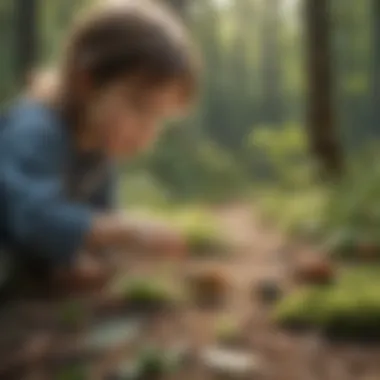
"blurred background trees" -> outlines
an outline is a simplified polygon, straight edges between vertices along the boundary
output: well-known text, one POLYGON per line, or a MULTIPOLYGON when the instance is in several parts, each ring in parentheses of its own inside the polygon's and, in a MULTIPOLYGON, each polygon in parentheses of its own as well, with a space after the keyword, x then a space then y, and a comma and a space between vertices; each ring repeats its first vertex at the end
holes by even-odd
MULTIPOLYGON (((307 136, 309 149, 325 170, 334 175, 342 171, 345 154, 353 154, 363 148, 378 135, 377 126, 380 120, 379 101, 379 43, 380 35, 378 18, 380 6, 376 0, 228 0, 166 0, 184 18, 204 56, 205 73, 199 106, 189 118, 168 129, 160 144, 152 151, 126 166, 126 178, 141 171, 173 198, 186 199, 202 198, 223 200, 244 193, 251 183, 278 179, 279 171, 273 164, 288 166, 287 162, 276 160, 278 144, 287 145, 286 136, 296 133, 307 136), (252 142, 254 134, 264 130, 268 131, 264 149, 252 142), (290 134, 285 132, 290 124, 292 129, 290 134)), ((0 46, 2 61, 0 68, 0 98, 3 103, 12 98, 19 88, 21 75, 33 61, 37 64, 53 62, 59 53, 60 43, 73 17, 80 7, 92 0, 3 0, 0 4, 0 46)), ((289 151, 294 144, 289 136, 289 151)))

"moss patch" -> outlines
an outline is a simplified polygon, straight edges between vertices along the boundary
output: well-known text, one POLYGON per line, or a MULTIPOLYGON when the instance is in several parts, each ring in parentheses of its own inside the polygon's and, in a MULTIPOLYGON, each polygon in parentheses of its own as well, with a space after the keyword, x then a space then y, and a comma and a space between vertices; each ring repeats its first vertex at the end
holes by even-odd
POLYGON ((281 325, 294 328, 305 327, 315 328, 334 337, 350 339, 373 339, 380 340, 380 266, 362 266, 357 268, 346 269, 338 281, 330 286, 318 287, 309 287, 303 288, 287 297, 279 304, 275 312, 274 318, 281 325))

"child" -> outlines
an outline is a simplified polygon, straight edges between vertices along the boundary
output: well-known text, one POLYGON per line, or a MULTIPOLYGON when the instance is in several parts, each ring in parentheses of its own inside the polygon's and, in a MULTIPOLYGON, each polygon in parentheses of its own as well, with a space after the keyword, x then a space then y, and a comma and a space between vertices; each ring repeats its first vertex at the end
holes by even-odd
POLYGON ((68 40, 56 86, 51 86, 48 98, 43 100, 32 91, 8 113, 6 127, 1 131, 0 148, 0 238, 6 252, 12 252, 12 260, 41 278, 59 278, 68 282, 92 281, 100 276, 102 269, 96 259, 96 254, 107 249, 124 249, 136 246, 164 253, 181 248, 181 239, 173 230, 156 223, 147 224, 128 219, 113 210, 114 165, 118 158, 132 156, 152 142, 160 131, 160 124, 167 119, 184 112, 194 98, 197 79, 197 65, 188 39, 180 24, 169 12, 155 4, 140 0, 125 2, 118 2, 95 8, 76 24, 68 40))

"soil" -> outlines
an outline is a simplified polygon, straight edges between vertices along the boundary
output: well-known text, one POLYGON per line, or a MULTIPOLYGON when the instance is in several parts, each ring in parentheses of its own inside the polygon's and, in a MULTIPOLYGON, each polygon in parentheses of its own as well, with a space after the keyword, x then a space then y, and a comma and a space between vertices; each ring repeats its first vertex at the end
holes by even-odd
MULTIPOLYGON (((277 233, 260 225, 259 221, 252 217, 252 210, 241 204, 215 211, 226 231, 237 240, 244 249, 238 252, 231 258, 193 259, 165 265, 154 262, 131 260, 120 266, 126 273, 155 273, 162 268, 173 276, 173 282, 181 286, 188 274, 206 270, 221 271, 231 285, 227 303, 220 309, 203 310, 189 304, 174 311, 152 314, 147 318, 138 317, 142 325, 138 338, 126 342, 120 342, 103 350, 83 350, 81 343, 98 321, 113 318, 132 318, 126 309, 110 306, 112 302, 99 307, 99 299, 85 301, 91 316, 79 329, 66 329, 54 322, 57 305, 51 301, 18 301, 8 306, 0 314, 0 379, 37 380, 72 379, 58 375, 66 368, 84 366, 88 374, 87 378, 93 380, 107 379, 122 363, 133 359, 140 348, 153 343, 164 349, 184 342, 189 346, 194 357, 204 348, 215 344, 215 329, 218 318, 226 316, 240 320, 245 338, 244 348, 257 357, 262 366, 260 379, 271 380, 380 380, 380 345, 357 345, 327 341, 316 332, 289 333, 282 330, 271 322, 271 307, 252 297, 255 287, 263 281, 272 281, 280 285, 284 292, 292 289, 291 273, 300 255, 308 255, 308 248, 291 246, 277 233), (96 314, 103 316, 96 319, 96 314)), ((213 375, 192 360, 191 365, 184 366, 183 371, 170 378, 174 380, 211 380, 213 375)))

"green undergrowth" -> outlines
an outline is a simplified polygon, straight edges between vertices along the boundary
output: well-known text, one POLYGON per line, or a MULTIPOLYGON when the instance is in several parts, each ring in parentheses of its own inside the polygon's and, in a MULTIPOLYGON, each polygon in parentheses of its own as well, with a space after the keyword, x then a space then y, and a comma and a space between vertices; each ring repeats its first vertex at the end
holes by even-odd
POLYGON ((328 335, 350 339, 351 338, 376 339, 380 340, 380 266, 360 266, 343 270, 336 283, 327 286, 317 287, 304 287, 291 294, 278 304, 274 314, 275 321, 282 326, 289 328, 310 328, 319 330, 328 335))
POLYGON ((189 205, 191 206, 176 207, 141 209, 135 209, 136 215, 158 218, 173 225, 181 231, 184 236, 188 248, 191 254, 196 257, 209 256, 222 256, 226 255, 234 249, 234 245, 221 227, 216 217, 213 216, 211 212, 208 212, 206 207, 189 205))
POLYGON ((328 196, 326 191, 317 188, 303 191, 291 192, 273 188, 265 188, 257 196, 257 205, 262 221, 277 228, 282 232, 289 236, 315 241, 322 238, 324 218, 328 196))
POLYGON ((127 303, 136 304, 143 306, 152 304, 160 306, 172 305, 180 303, 183 297, 180 291, 171 284, 170 281, 156 277, 140 276, 141 277, 128 278, 119 283, 114 293, 121 295, 127 303))

